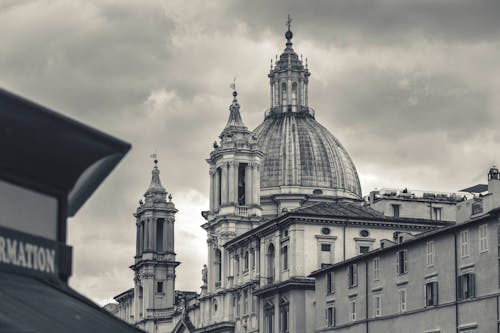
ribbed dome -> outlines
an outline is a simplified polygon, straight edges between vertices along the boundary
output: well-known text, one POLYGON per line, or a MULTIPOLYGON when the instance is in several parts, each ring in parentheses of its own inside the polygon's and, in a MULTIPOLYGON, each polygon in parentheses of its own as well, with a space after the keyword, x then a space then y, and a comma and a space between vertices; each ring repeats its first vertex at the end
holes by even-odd
POLYGON ((360 184, 356 169, 347 152, 338 140, 324 127, 318 123, 308 111, 298 112, 272 113, 267 116, 263 123, 254 130, 264 154, 264 159, 261 168, 261 187, 263 191, 284 186, 296 186, 301 187, 298 193, 305 194, 313 194, 314 189, 321 189, 314 194, 320 194, 351 198, 361 198, 361 191, 360 184))

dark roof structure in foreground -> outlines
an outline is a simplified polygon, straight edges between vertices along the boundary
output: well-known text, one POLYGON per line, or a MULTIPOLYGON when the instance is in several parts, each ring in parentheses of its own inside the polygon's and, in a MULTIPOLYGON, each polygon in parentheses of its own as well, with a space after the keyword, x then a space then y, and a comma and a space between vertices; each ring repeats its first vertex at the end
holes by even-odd
POLYGON ((76 292, 65 284, 58 281, 34 278, 14 273, 0 272, 0 332, 61 332, 82 333, 133 332, 137 333, 142 331, 115 317, 86 298, 76 292))

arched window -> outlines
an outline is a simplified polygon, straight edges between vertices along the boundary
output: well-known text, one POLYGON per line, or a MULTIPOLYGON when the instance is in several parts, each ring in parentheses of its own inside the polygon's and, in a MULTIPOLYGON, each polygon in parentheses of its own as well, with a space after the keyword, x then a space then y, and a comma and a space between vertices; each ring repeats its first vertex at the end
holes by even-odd
POLYGON ((265 302, 264 309, 264 332, 267 333, 273 333, 274 331, 274 304, 269 300, 265 302))
POLYGON ((214 264, 215 272, 215 283, 216 287, 220 286, 221 281, 222 277, 222 266, 221 253, 220 249, 216 249, 215 252, 214 264))
POLYGON ((273 244, 271 243, 268 248, 267 255, 267 260, 268 262, 267 267, 268 283, 270 284, 274 282, 275 274, 274 259, 275 261, 275 249, 273 244))
POLYGON ((287 299, 283 297, 280 300, 280 333, 288 333, 289 329, 289 303, 287 299))
POLYGON ((282 103, 281 103, 283 106, 288 104, 287 99, 288 98, 287 93, 287 87, 286 83, 282 83, 281 89, 282 103))
POLYGON ((292 85, 292 90, 291 94, 292 92, 291 98, 292 96, 292 105, 297 105, 297 84, 295 81, 292 85))

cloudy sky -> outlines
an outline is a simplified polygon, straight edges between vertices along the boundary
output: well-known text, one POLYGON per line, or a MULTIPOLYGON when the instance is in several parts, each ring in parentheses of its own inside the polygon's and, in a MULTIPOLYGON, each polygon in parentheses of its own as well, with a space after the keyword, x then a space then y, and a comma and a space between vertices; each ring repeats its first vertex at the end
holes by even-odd
POLYGON ((157 149, 160 157, 161 179, 179 209, 176 225, 176 251, 182 264, 177 271, 177 289, 199 290, 206 245, 200 212, 208 207, 208 169, 205 159, 226 121, 231 100, 230 82, 236 76, 242 115, 248 127, 255 128, 263 119, 263 112, 268 106, 268 74, 270 60, 284 49, 285 20, 288 13, 293 16, 294 50, 308 58, 311 73, 309 102, 316 110, 316 118, 344 144, 356 165, 365 195, 375 187, 408 187, 414 189, 453 191, 484 181, 489 165, 500 162, 500 1, 432 0, 406 1, 307 1, 130 1, 120 0, 42 1, 0 0, 0 86, 127 141, 133 145, 132 150, 69 224, 69 239, 74 249, 74 272, 70 285, 102 305, 132 285, 131 265, 135 247, 134 211, 149 182, 152 165, 149 155, 157 149))

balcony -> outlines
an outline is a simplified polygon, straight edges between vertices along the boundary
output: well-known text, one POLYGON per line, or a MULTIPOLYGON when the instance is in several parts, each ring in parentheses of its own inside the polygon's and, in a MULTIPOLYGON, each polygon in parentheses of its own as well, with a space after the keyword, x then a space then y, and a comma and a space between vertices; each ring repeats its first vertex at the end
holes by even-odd
POLYGON ((248 212, 249 208, 246 206, 236 206, 235 215, 244 217, 248 217, 248 212))

